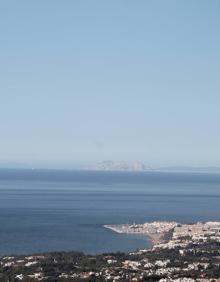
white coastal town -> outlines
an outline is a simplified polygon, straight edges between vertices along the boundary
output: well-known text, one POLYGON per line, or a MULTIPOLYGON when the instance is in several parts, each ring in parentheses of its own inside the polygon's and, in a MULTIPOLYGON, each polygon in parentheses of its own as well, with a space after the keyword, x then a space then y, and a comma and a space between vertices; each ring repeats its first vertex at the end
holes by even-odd
POLYGON ((134 234, 143 234, 149 237, 152 241, 152 246, 147 248, 128 253, 112 253, 96 255, 86 255, 80 252, 57 252, 53 253, 37 254, 29 256, 4 256, 0 257, 0 281, 25 281, 23 282, 36 281, 66 282, 73 281, 92 282, 107 281, 112 282, 125 281, 123 282, 136 281, 183 282, 220 282, 220 222, 199 222, 192 224, 183 224, 175 222, 158 221, 143 224, 119 225, 105 225, 104 227, 120 234, 126 233, 131 236, 134 234))

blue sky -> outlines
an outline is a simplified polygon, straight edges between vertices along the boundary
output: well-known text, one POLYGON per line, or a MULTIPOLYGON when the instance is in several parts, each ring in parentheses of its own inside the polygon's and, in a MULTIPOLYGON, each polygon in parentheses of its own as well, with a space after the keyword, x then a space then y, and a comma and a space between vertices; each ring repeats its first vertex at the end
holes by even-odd
POLYGON ((219 35, 220 23, 220 2, 216 0, 209 1, 197 0, 174 1, 170 0, 132 1, 128 0, 94 1, 21 0, 21 1, 0 1, 0 133, 0 163, 14 164, 18 163, 46 167, 68 167, 96 162, 104 159, 133 161, 138 160, 152 166, 181 165, 204 166, 220 166, 220 92, 220 39, 219 35))

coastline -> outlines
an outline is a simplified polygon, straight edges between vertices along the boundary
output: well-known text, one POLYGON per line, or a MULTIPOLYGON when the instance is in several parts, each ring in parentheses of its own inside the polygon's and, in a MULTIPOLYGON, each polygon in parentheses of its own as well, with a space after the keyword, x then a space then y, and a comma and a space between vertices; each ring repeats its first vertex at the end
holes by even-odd
POLYGON ((112 231, 119 234, 137 235, 145 235, 149 240, 151 244, 149 248, 146 249, 148 249, 152 248, 155 245, 163 243, 167 240, 164 239, 166 232, 162 233, 151 233, 145 232, 141 233, 133 232, 127 232, 122 230, 124 226, 124 230, 128 225, 103 225, 103 227, 112 231))
POLYGON ((55 281, 59 282, 70 281, 150 281, 171 282, 169 281, 183 282, 191 282, 195 281, 206 282, 216 282, 220 281, 219 265, 220 249, 220 222, 207 222, 203 223, 199 222, 192 224, 178 224, 174 229, 167 230, 173 223, 164 222, 153 222, 140 225, 135 224, 131 225, 105 225, 104 227, 121 234, 123 229, 125 234, 144 234, 152 238, 152 242, 167 241, 167 243, 155 246, 151 248, 138 250, 134 252, 124 253, 118 252, 112 253, 105 253, 98 255, 87 255, 81 252, 72 251, 68 252, 63 251, 59 252, 40 253, 31 255, 5 256, 0 256, 0 264, 3 270, 1 276, 4 281, 55 281), (157 227, 156 231, 153 227, 157 227))

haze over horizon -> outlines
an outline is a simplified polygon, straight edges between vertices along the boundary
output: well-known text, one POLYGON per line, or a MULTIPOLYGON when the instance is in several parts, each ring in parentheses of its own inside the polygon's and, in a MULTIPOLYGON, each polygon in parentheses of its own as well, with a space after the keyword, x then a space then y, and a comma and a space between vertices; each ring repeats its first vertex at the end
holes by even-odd
POLYGON ((219 14, 220 2, 216 0, 211 1, 199 0, 173 1, 124 1, 68 1, 62 2, 57 0, 39 1, 24 1, 1 2, 0 17, 1 43, 0 48, 0 129, 1 133, 0 146, 0 166, 6 164, 10 167, 22 164, 32 167, 51 167, 68 168, 96 163, 103 160, 124 160, 130 162, 139 161, 154 167, 173 166, 190 166, 197 167, 220 166, 220 134, 219 127, 220 113, 219 109, 220 101, 219 88, 220 59, 219 14))

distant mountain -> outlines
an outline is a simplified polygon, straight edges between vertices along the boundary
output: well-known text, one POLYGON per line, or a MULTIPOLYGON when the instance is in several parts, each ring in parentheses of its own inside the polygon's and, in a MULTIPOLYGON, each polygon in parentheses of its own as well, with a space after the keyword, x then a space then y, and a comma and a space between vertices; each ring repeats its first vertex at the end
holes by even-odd
POLYGON ((151 169, 147 168, 146 167, 143 163, 139 162, 127 163, 129 162, 121 161, 114 161, 109 160, 105 161, 102 161, 95 166, 91 168, 95 170, 113 171, 146 171, 151 169))
POLYGON ((158 167, 156 168, 148 167, 144 164, 138 161, 130 163, 131 162, 121 161, 117 161, 107 160, 101 162, 94 166, 88 168, 86 168, 91 170, 110 171, 138 171, 165 172, 200 172, 209 173, 207 172, 214 173, 220 173, 220 167, 208 166, 210 167, 203 167, 183 166, 176 166, 158 167))

